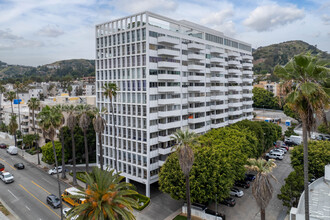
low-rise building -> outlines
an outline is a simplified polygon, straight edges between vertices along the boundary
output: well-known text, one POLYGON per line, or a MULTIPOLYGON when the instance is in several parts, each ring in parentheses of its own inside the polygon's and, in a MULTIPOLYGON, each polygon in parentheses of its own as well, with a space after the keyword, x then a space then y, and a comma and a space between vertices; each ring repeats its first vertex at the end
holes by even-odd
POLYGON ((267 90, 268 91, 272 92, 275 96, 282 96, 282 92, 281 85, 279 83, 273 82, 263 81, 261 81, 257 84, 253 85, 253 87, 263 88, 267 90))

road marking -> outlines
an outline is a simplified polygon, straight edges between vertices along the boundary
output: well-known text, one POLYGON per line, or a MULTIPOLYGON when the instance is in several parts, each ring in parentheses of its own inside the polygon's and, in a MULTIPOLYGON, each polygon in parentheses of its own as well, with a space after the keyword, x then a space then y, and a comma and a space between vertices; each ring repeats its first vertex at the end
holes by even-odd
POLYGON ((8 192, 17 200, 19 199, 8 189, 8 192))
MULTIPOLYGON (((33 181, 31 181, 32 183, 38 187, 46 192, 46 193, 51 194, 50 192, 49 192, 45 189, 33 181)), ((70 207, 62 201, 62 204, 66 205, 67 207, 72 208, 70 207)))
POLYGON ((43 202, 41 201, 35 196, 24 187, 20 184, 18 185, 22 188, 29 194, 38 201, 42 204, 48 209, 52 212, 57 216, 60 218, 62 217, 60 216, 55 212, 47 205, 43 202))
POLYGON ((29 207, 25 206, 29 211, 31 211, 29 207))
POLYGON ((44 178, 42 178, 43 180, 50 184, 53 184, 44 178))
POLYGON ((0 160, 7 164, 8 166, 15 170, 16 170, 16 168, 12 166, 4 160, 0 158, 0 160))

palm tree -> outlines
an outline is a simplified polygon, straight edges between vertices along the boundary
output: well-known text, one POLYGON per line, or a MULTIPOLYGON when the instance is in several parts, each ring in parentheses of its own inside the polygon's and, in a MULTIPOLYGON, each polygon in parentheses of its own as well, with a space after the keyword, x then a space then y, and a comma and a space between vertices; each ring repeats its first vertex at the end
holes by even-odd
POLYGON ((189 175, 192 168, 192 166, 194 162, 194 153, 191 147, 192 146, 196 144, 197 144, 197 134, 193 132, 178 130, 170 138, 176 142, 176 145, 172 148, 175 148, 178 154, 180 167, 185 177, 186 184, 186 188, 187 210, 187 220, 191 220, 191 207, 190 194, 190 190, 189 175))
MULTIPOLYGON (((56 131, 61 125, 63 120, 63 116, 61 112, 55 107, 49 107, 47 104, 38 115, 37 117, 39 120, 39 125, 42 129, 44 137, 48 137, 51 141, 52 143, 55 162, 56 169, 57 167, 58 169, 58 164, 54 140, 56 135, 56 131)), ((59 174, 57 171, 57 177, 59 198, 61 198, 61 188, 60 183, 59 174)), ((60 205, 61 219, 63 219, 62 204, 62 200, 60 200, 60 205)))
POLYGON ((69 211, 68 219, 78 215, 82 219, 117 219, 134 220, 135 216, 132 214, 133 208, 137 206, 137 202, 133 197, 139 193, 133 190, 133 185, 122 181, 124 177, 119 175, 119 173, 115 174, 113 169, 109 172, 105 170, 104 171, 98 168, 94 168, 91 174, 86 173, 84 178, 88 184, 88 188, 79 192, 80 195, 72 196, 67 196, 76 199, 85 199, 88 201, 75 207, 69 211))
MULTIPOLYGON (((79 126, 82 130, 84 135, 85 155, 86 172, 89 173, 89 155, 88 146, 87 135, 87 131, 91 122, 90 117, 89 115, 91 111, 91 107, 88 105, 80 105, 76 106, 76 109, 79 113, 79 126)), ((87 183, 86 186, 87 188, 87 183)))
MULTIPOLYGON (((36 98, 31 98, 28 102, 28 106, 30 110, 32 110, 33 127, 35 138, 36 136, 35 119, 35 110, 37 110, 40 106, 40 100, 39 100, 36 98)), ((40 165, 39 148, 39 147, 36 140, 35 141, 37 145, 37 153, 38 165, 40 165)))
POLYGON ((100 114, 105 112, 105 109, 104 109, 101 111, 99 111, 96 107, 94 112, 95 114, 95 116, 93 120, 93 126, 95 131, 98 135, 99 147, 100 159, 99 157, 100 165, 100 169, 103 170, 103 163, 104 163, 103 159, 103 155, 102 138, 102 132, 104 131, 106 123, 104 119, 100 114))
MULTIPOLYGON (((0 84, 0 111, 2 111, 1 104, 2 106, 2 96, 6 91, 5 87, 4 86, 0 84)), ((2 122, 2 117, 1 120, 2 122)))
POLYGON ((14 113, 13 110, 13 102, 15 98, 16 100, 16 93, 14 91, 10 91, 5 94, 6 99, 10 101, 11 103, 12 115, 14 113))
POLYGON ((61 177, 62 179, 66 179, 65 164, 65 150, 64 141, 63 126, 65 123, 65 116, 64 118, 63 113, 65 110, 65 106, 63 105, 56 105, 55 108, 57 108, 60 113, 61 113, 63 117, 62 118, 62 122, 59 128, 60 138, 61 146, 62 146, 61 150, 62 156, 61 163, 62 161, 62 168, 61 177))
POLYGON ((303 129, 304 162, 304 179, 305 201, 305 219, 309 220, 309 206, 308 173, 308 142, 307 144, 308 135, 315 122, 314 114, 320 115, 323 109, 329 105, 329 99, 330 89, 323 86, 330 76, 330 69, 324 66, 319 64, 317 57, 307 54, 295 55, 284 67, 277 65, 274 70, 274 73, 283 80, 291 82, 292 85, 287 93, 286 100, 289 107, 294 111, 298 113, 302 121, 303 129))
POLYGON ((74 130, 77 124, 77 120, 76 116, 75 107, 72 105, 68 105, 70 106, 66 106, 66 110, 69 114, 67 120, 67 125, 69 129, 71 134, 72 144, 72 151, 73 169, 73 185, 77 185, 76 172, 76 151, 74 135, 74 130))
POLYGON ((248 170, 256 172, 256 178, 252 187, 252 193, 260 209, 261 216, 261 220, 265 220, 265 210, 270 201, 272 197, 273 189, 273 187, 270 181, 270 177, 271 177, 276 180, 276 179, 271 173, 272 169, 277 166, 276 165, 272 159, 271 159, 267 161, 263 159, 259 159, 257 160, 253 158, 254 159, 248 159, 247 164, 245 167, 248 170))
POLYGON ((21 131, 21 124, 20 109, 20 105, 19 92, 18 94, 19 89, 22 89, 23 88, 23 84, 18 81, 16 83, 15 81, 14 88, 16 88, 16 95, 18 102, 18 111, 19 127, 19 131, 21 131))
POLYGON ((117 85, 114 83, 105 83, 104 86, 102 86, 104 96, 110 99, 110 105, 112 116, 113 134, 114 139, 115 139, 114 143, 115 151, 115 168, 116 172, 118 172, 117 165, 118 165, 117 156, 117 151, 116 134, 116 120, 114 115, 113 104, 113 98, 116 97, 118 89, 117 85))
POLYGON ((9 133, 12 135, 14 135, 15 145, 16 148, 17 146, 17 139, 16 134, 18 127, 17 121, 17 117, 16 115, 12 113, 11 116, 10 121, 8 127, 9 133))

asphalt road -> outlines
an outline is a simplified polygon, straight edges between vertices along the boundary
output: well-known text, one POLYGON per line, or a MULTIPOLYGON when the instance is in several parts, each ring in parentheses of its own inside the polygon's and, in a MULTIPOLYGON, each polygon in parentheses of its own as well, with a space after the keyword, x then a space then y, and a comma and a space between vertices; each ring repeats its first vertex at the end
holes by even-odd
MULTIPOLYGON (((52 194, 58 195, 58 186, 56 178, 56 175, 52 176, 28 163, 17 155, 11 155, 7 154, 5 149, 0 149, 0 163, 5 164, 5 170, 9 172, 14 176, 15 180, 13 183, 7 184, 0 180, 0 197, 15 213, 17 217, 23 220, 56 220, 60 219, 60 209, 54 209, 47 204, 46 199, 47 195, 51 193, 52 194), (13 165, 18 162, 21 162, 25 165, 25 169, 21 170, 15 169, 13 165)), ((62 182, 61 183, 61 188, 62 192, 70 186, 62 182)), ((63 207, 69 207, 67 204, 63 203, 63 207)))
MULTIPOLYGON (((289 151, 282 161, 276 161, 277 167, 273 169, 273 173, 272 174, 276 177, 277 181, 270 179, 274 189, 273 196, 266 210, 266 220, 282 220, 286 217, 287 213, 287 208, 282 205, 282 201, 277 198, 277 194, 279 194, 281 186, 284 185, 284 180, 293 170, 290 164, 290 156, 289 151)), ((233 197, 236 201, 236 205, 233 207, 228 207, 222 204, 218 206, 218 211, 226 215, 226 219, 235 220, 242 220, 240 219, 249 220, 260 220, 260 211, 253 196, 251 186, 249 189, 245 189, 237 187, 244 191, 244 196, 240 198, 233 197)), ((214 211, 214 203, 210 206, 214 211)))

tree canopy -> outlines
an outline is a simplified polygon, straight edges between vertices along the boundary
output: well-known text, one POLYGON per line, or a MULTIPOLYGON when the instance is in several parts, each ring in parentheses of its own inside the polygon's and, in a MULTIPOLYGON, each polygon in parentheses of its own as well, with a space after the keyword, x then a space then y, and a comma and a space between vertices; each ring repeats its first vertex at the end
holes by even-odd
POLYGON ((253 102, 253 107, 261 108, 274 109, 280 109, 279 102, 277 97, 274 97, 274 95, 272 92, 265 90, 267 89, 256 87, 254 87, 252 91, 253 93, 253 98, 252 96, 253 102))

